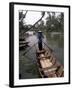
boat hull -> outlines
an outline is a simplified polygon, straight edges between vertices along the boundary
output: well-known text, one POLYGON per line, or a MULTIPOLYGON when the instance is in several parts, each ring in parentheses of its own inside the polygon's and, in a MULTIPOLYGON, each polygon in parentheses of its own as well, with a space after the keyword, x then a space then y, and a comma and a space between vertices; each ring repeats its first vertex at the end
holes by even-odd
POLYGON ((46 78, 59 77, 64 77, 64 68, 57 59, 53 52, 51 51, 53 50, 47 49, 49 50, 42 49, 44 50, 37 50, 36 53, 37 59, 37 63, 39 70, 40 75, 42 78, 46 78))

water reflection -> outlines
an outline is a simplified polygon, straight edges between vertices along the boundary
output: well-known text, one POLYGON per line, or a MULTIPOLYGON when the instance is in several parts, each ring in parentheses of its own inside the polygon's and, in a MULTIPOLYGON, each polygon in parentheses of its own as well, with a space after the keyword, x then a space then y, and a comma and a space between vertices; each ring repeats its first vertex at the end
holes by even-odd
POLYGON ((46 35, 47 41, 48 46, 53 49, 56 55, 56 56, 62 65, 63 63, 64 65, 64 35, 62 34, 57 34, 52 36, 51 32, 50 34, 48 34, 46 35))

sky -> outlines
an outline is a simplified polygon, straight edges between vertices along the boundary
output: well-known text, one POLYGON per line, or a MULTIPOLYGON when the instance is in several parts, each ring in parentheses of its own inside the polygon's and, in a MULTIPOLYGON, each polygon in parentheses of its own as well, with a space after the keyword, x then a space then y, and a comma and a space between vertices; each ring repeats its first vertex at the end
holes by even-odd
MULTIPOLYGON (((24 20, 24 21, 26 25, 30 24, 33 25, 36 21, 40 19, 42 15, 41 16, 41 12, 33 11, 28 11, 24 20)), ((45 24, 46 20, 46 19, 48 15, 46 12, 42 20, 43 20, 45 24)), ((61 13, 56 13, 56 17, 57 16, 61 13)), ((23 11, 23 15, 25 12, 27 11, 23 11)))
POLYGON ((40 19, 41 15, 41 12, 38 12, 28 11, 25 19, 26 24, 32 24, 33 25, 36 21, 40 19))

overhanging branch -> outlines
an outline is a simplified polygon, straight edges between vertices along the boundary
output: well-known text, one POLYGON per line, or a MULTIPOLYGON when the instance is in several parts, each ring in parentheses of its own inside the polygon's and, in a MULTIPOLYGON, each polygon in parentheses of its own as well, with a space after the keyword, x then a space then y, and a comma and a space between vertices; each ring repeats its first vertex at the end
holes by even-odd
POLYGON ((28 31, 32 29, 37 23, 41 21, 45 14, 45 12, 42 12, 42 17, 36 22, 26 31, 24 33, 20 33, 23 34, 28 31))

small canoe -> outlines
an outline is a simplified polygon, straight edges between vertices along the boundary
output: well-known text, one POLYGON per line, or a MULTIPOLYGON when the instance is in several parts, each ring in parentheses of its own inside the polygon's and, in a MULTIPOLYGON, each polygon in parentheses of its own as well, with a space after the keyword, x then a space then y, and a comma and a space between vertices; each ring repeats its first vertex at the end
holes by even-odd
POLYGON ((64 77, 64 68, 57 59, 53 52, 49 49, 48 50, 42 49, 44 50, 37 50, 36 52, 37 60, 37 64, 39 69, 40 75, 42 78, 46 78, 57 77, 64 77))
POLYGON ((29 46, 28 44, 29 42, 24 41, 20 41, 19 44, 19 49, 21 50, 29 46))
POLYGON ((25 38, 19 38, 19 41, 25 41, 25 38))

